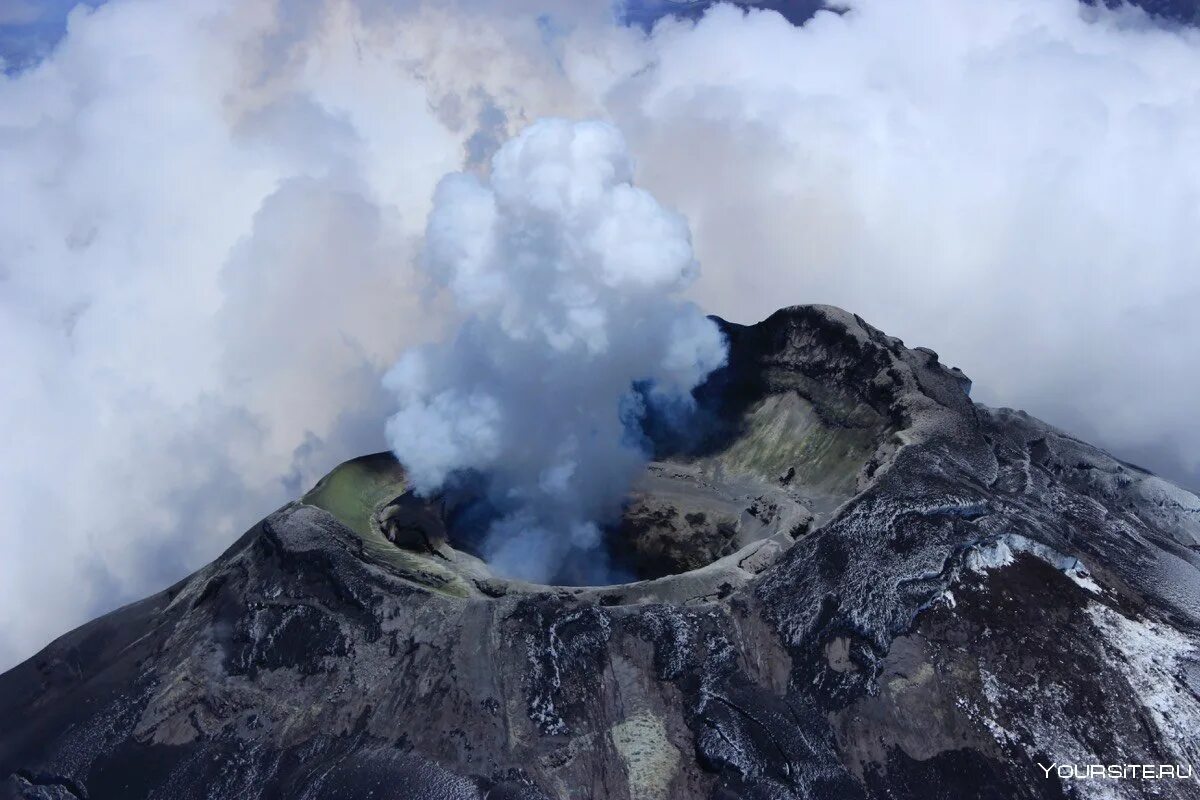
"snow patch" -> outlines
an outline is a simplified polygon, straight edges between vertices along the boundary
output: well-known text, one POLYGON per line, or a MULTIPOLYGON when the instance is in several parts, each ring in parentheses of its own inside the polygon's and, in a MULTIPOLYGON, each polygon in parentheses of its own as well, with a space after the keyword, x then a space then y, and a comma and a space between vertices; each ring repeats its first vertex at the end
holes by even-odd
POLYGON ((1113 661, 1129 682, 1140 705, 1145 708, 1160 733, 1161 741, 1183 763, 1200 764, 1200 700, 1189 688, 1185 670, 1200 657, 1200 642, 1164 624, 1131 619, 1102 604, 1089 603, 1087 611, 1097 629, 1102 633, 1106 645, 1119 655, 1113 661))
POLYGON ((1098 595, 1103 592, 1102 587, 1094 580, 1081 561, 1075 558, 1075 564, 1067 569, 1063 570, 1064 574, 1078 585, 1090 592, 1098 595))
POLYGON ((969 549, 964 558, 964 565, 972 572, 981 573, 1012 564, 1017 554, 1025 553, 1036 557, 1057 569, 1082 588, 1094 594, 1102 594, 1104 590, 1094 578, 1080 559, 1074 556, 1065 555, 1045 545, 1018 534, 1005 534, 992 541, 978 544, 969 549))
POLYGON ((967 568, 974 572, 980 573, 1012 564, 1016 559, 1006 540, 1007 535, 992 542, 979 544, 971 548, 967 553, 964 562, 967 568))

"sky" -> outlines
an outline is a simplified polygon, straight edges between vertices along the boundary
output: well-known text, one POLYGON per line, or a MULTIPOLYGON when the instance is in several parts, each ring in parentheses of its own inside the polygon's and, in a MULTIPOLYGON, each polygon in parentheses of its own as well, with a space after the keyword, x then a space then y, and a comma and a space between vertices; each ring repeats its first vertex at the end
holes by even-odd
POLYGON ((697 271, 680 298, 735 322, 755 322, 783 305, 821 301, 845 307, 912 346, 929 346, 973 378, 978 401, 1021 408, 1193 489, 1200 487, 1200 425, 1195 421, 1200 314, 1200 33, 1128 8, 1096 9, 1067 0, 857 0, 808 18, 720 5, 680 18, 599 3, 526 0, 112 0, 94 9, 55 2, 0 1, 0 331, 6 374, 0 397, 0 668, 11 666, 86 619, 167 586, 217 555, 257 519, 302 492, 342 459, 387 448, 384 424, 399 408, 383 376, 410 347, 443 340, 460 326, 464 311, 420 264, 437 186, 450 173, 487 180, 503 144, 545 118, 603 123, 621 134, 632 184, 685 223, 697 271))

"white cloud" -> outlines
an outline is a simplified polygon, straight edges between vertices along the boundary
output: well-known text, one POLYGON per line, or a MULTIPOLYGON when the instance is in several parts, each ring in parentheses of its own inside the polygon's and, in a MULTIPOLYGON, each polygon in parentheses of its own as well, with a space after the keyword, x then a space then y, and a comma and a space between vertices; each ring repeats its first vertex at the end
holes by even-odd
POLYGON ((52 58, 33 71, 0 82, 2 212, 0 220, 0 312, 8 374, 0 408, 6 444, 0 463, 0 523, 6 555, 0 563, 0 661, 29 654, 50 636, 104 608, 160 587, 216 554, 250 523, 307 485, 339 459, 383 446, 381 374, 402 343, 424 336, 425 318, 406 267, 415 251, 434 181, 459 163, 462 139, 437 120, 417 79, 354 59, 351 22, 333 19, 281 56, 266 45, 282 32, 264 5, 125 2, 72 18, 70 32, 52 58), (395 141, 416 148, 410 157, 379 158, 395 141), (385 96, 395 113, 378 112, 385 96))

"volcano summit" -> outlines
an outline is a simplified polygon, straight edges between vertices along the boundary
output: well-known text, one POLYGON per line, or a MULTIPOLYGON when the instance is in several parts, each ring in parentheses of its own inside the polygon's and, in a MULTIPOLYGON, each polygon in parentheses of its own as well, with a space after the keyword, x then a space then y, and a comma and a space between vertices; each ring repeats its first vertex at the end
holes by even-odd
POLYGON ((849 313, 829 307, 794 307, 749 327, 717 321, 728 343, 728 361, 693 392, 696 411, 687 435, 645 424, 655 453, 616 521, 603 532, 605 552, 630 580, 605 586, 538 585, 496 575, 479 550, 473 498, 460 492, 416 496, 390 453, 355 459, 255 526, 211 564, 166 591, 91 622, 0 677, 0 796, 30 798, 806 798, 1200 797, 1200 783, 1180 776, 1200 762, 1200 499, 1024 414, 972 403, 968 379, 925 348, 910 349, 849 313), (1089 774, 1094 765, 1171 765, 1112 777, 1089 774))

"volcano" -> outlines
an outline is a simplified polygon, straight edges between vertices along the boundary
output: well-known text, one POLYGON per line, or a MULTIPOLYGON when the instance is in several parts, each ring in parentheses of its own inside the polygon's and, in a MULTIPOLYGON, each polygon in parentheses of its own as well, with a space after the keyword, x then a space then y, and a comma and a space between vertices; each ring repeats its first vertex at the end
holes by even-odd
POLYGON ((476 547, 462 497, 415 497, 391 454, 366 456, 339 466, 308 493, 256 524, 215 561, 169 589, 72 631, 0 678, 0 798, 631 798, 889 798, 1200 797, 1200 607, 1200 498, 1021 412, 975 404, 966 375, 837 308, 808 306, 784 309, 752 327, 718 321, 729 345, 729 362, 697 389, 695 422, 686 433, 647 431, 656 452, 603 543, 621 572, 610 586, 535 585, 496 574, 476 547))

